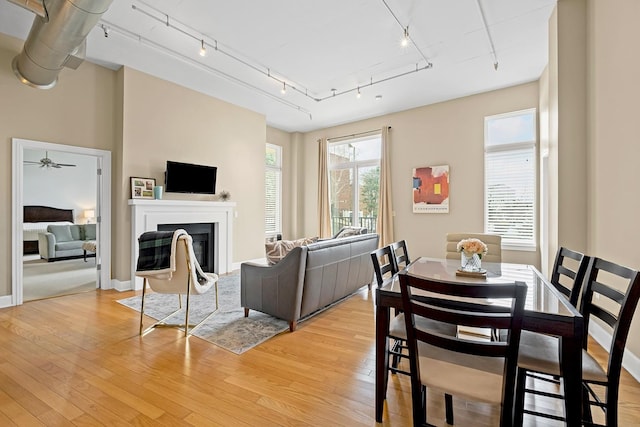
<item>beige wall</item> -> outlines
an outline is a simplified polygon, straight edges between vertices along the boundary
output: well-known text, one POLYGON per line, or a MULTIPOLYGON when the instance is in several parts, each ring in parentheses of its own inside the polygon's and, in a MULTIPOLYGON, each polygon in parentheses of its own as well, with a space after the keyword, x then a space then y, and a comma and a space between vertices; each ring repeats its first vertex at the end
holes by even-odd
MULTIPOLYGON (((118 185, 121 191, 120 198, 113 203, 120 207, 113 215, 119 226, 115 241, 117 246, 115 280, 130 280, 130 211, 126 201, 130 198, 130 176, 155 178, 158 183, 164 183, 164 173, 167 160, 218 166, 216 192, 226 190, 230 192, 231 200, 237 203, 237 216, 233 227, 234 239, 233 262, 264 256, 264 166, 266 134, 266 121, 262 115, 125 67, 122 72, 123 88, 122 171, 118 185)), ((164 193, 164 199, 212 200, 212 196, 171 193, 164 193)))
POLYGON ((587 209, 588 205, 587 174, 588 135, 587 130, 587 44, 586 17, 587 9, 585 0, 561 0, 557 5, 557 85, 557 133, 550 138, 557 147, 558 167, 554 172, 558 174, 558 195, 557 228, 559 245, 571 247, 579 251, 588 251, 588 237, 587 228, 588 220, 587 209))
POLYGON ((547 251, 543 254, 546 273, 552 267, 555 254, 561 245, 583 252, 588 252, 588 202, 589 198, 587 174, 588 139, 587 110, 587 3, 582 0, 560 0, 549 21, 549 64, 541 79, 541 103, 547 111, 541 116, 540 128, 545 134, 542 138, 542 144, 548 152, 548 193, 543 205, 550 219, 548 231, 543 237, 547 251))
MULTIPOLYGON (((538 85, 536 82, 463 98, 309 133, 304 135, 304 163, 300 170, 300 177, 305 181, 304 204, 304 221, 297 233, 312 237, 318 234, 317 204, 318 138, 325 136, 331 138, 380 128, 385 125, 391 126, 391 159, 393 203, 395 212, 394 229, 396 239, 406 239, 412 256, 444 256, 446 232, 465 231, 483 232, 484 226, 484 116, 530 108, 537 108, 539 101, 538 85), (449 214, 412 214, 412 170, 416 167, 449 164, 451 193, 449 214)), ((539 265, 539 252, 508 251, 503 253, 503 259, 510 262, 523 262, 539 265)))
MULTIPOLYGON (((635 53, 640 34, 637 18, 640 14, 640 3, 636 0, 613 0, 605 2, 590 0, 588 33, 589 47, 589 126, 590 142, 589 175, 588 179, 590 199, 589 204, 590 219, 589 226, 589 253, 636 269, 640 268, 640 257, 633 247, 635 242, 640 240, 640 227, 638 223, 640 170, 637 156, 639 144, 638 117, 638 101, 640 97, 640 58, 635 53)), ((636 355, 640 355, 640 316, 637 309, 627 347, 636 355)))
POLYGON ((76 70, 62 70, 57 86, 49 90, 38 90, 20 83, 13 73, 10 65, 14 56, 18 54, 23 42, 0 34, 0 118, 0 140, 2 144, 0 154, 0 192, 2 199, 0 230, 0 296, 11 294, 11 254, 13 249, 11 239, 11 208, 12 138, 16 137, 26 139, 106 150, 112 150, 116 131, 116 119, 113 108, 116 89, 116 76, 114 72, 105 68, 86 62, 76 70))

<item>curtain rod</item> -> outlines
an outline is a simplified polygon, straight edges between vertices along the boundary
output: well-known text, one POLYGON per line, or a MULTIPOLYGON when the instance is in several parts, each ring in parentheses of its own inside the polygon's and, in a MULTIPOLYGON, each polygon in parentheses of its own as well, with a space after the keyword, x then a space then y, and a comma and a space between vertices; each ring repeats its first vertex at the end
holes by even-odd
MULTIPOLYGON (((380 132, 380 129, 373 129, 375 130, 371 130, 357 133, 340 136, 337 137, 327 138, 327 141, 331 141, 349 138, 353 138, 359 136, 361 136, 378 132, 380 132)), ((388 129, 391 130, 391 126, 387 126, 388 129)))

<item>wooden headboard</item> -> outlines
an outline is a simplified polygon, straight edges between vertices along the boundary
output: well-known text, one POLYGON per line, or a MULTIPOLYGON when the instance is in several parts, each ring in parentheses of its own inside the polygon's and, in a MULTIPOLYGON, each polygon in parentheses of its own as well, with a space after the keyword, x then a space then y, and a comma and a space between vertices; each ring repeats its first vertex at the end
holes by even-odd
POLYGON ((65 221, 74 222, 73 209, 62 209, 45 206, 23 206, 23 223, 34 222, 52 222, 65 221))

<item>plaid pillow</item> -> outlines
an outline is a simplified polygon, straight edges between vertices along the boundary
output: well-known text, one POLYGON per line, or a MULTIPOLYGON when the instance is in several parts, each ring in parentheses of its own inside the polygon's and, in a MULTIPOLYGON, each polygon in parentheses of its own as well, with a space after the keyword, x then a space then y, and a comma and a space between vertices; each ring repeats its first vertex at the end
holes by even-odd
POLYGON ((272 242, 265 243, 266 257, 269 265, 274 265, 283 259, 290 251, 299 246, 305 246, 311 243, 317 242, 318 237, 312 238, 304 238, 292 241, 286 240, 279 240, 272 242))
POLYGON ((343 227, 335 237, 336 238, 340 238, 358 235, 366 233, 366 229, 365 229, 361 227, 355 227, 345 226, 347 227, 343 227))

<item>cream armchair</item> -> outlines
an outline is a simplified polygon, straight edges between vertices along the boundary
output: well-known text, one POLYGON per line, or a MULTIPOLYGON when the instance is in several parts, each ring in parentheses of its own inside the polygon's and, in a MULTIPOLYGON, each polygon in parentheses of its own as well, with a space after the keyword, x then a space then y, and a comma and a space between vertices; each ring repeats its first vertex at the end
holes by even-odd
MULTIPOLYGON (((206 273, 202 271, 193 251, 192 238, 185 230, 180 229, 173 232, 172 236, 166 232, 146 232, 140 238, 140 251, 136 275, 144 278, 140 316, 140 334, 143 335, 158 326, 184 327, 185 336, 189 336, 193 331, 211 316, 219 310, 218 300, 217 275, 213 273, 206 273), (178 309, 169 315, 151 325, 143 331, 144 306, 147 284, 155 293, 178 294, 178 309), (215 287, 215 292, 212 296, 215 300, 215 309, 196 325, 189 325, 189 306, 191 294, 205 294, 211 287, 215 287), (164 322, 182 310, 182 295, 186 295, 185 320, 184 325, 168 324, 164 322), (159 247, 163 245, 171 245, 169 259, 162 259, 156 255, 163 251, 159 247), (147 250, 147 258, 141 263, 141 259, 145 250, 147 250), (146 270, 144 265, 149 258, 153 258, 147 264, 150 268, 146 270), (166 261, 166 265, 162 264, 166 261)), ((165 246, 164 251, 168 251, 168 246, 165 246)))

